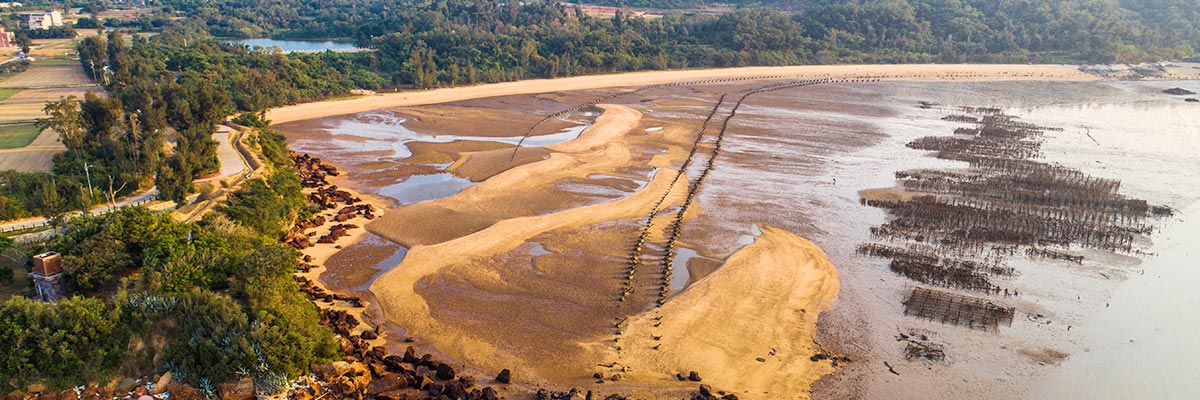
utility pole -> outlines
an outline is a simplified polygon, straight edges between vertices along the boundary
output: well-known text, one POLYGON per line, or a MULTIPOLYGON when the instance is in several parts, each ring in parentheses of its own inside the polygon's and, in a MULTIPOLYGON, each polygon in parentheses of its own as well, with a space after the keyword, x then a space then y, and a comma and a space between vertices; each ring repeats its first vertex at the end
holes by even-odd
POLYGON ((92 185, 90 179, 90 165, 85 162, 84 168, 85 170, 85 174, 87 178, 89 194, 90 197, 93 192, 93 190, 92 185))

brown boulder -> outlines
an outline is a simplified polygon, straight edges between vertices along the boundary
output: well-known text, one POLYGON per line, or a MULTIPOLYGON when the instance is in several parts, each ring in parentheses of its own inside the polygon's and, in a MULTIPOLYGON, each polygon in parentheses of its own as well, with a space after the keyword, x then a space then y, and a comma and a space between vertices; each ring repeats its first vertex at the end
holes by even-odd
POLYGON ((372 381, 371 374, 368 368, 365 364, 356 362, 349 364, 349 370, 342 375, 333 383, 332 388, 334 392, 343 396, 352 396, 358 393, 364 392, 372 381))
POLYGON ((443 380, 451 380, 455 378, 456 372, 453 367, 448 364, 443 363, 439 363, 436 367, 436 375, 438 379, 443 380))
POLYGON ((372 381, 366 388, 366 393, 370 395, 376 395, 397 390, 407 387, 409 383, 407 379, 402 375, 398 374, 386 374, 372 381))
POLYGON ((511 373, 509 369, 503 369, 497 376, 495 380, 501 383, 507 384, 511 382, 511 373))
POLYGON ((177 383, 172 383, 168 385, 166 390, 171 393, 171 399, 184 400, 204 400, 205 398, 200 392, 200 391, 190 386, 177 383))
POLYGON ((237 382, 223 384, 217 386, 217 391, 221 400, 255 400, 255 389, 251 378, 244 378, 237 382))
POLYGON ((161 376, 155 383, 151 392, 152 395, 157 395, 165 392, 172 381, 172 374, 169 370, 161 376))
POLYGON ((329 364, 317 367, 315 371, 318 377, 323 380, 330 383, 334 382, 340 377, 351 371, 351 367, 349 363, 342 361, 338 361, 329 364))
POLYGON ((690 371, 688 376, 688 380, 698 382, 702 380, 702 379, 698 372, 696 371, 690 371))
POLYGON ((378 338, 378 336, 375 332, 368 330, 361 333, 360 337, 365 340, 374 340, 378 338))
POLYGON ((442 392, 445 395, 453 399, 459 399, 466 398, 468 393, 468 386, 464 382, 458 381, 451 382, 448 382, 443 385, 442 392))
POLYGON ((411 364, 416 364, 419 360, 416 355, 415 349, 411 346, 407 346, 403 356, 403 362, 411 364))
POLYGON ((417 388, 423 390, 431 386, 434 383, 428 376, 420 375, 416 379, 412 386, 417 388))

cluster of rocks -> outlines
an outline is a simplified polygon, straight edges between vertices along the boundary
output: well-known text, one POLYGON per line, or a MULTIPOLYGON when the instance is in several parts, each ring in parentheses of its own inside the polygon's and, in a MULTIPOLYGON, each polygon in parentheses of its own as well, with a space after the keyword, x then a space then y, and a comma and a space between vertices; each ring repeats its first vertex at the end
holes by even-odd
MULTIPOLYGON (((374 219, 375 206, 366 203, 349 205, 339 210, 332 220, 340 223, 332 226, 329 234, 319 237, 316 243, 334 243, 340 238, 348 235, 350 229, 357 229, 358 225, 341 223, 360 215, 369 220, 374 219)), ((318 215, 309 220, 300 221, 291 228, 282 240, 285 244, 300 250, 310 247, 314 244, 311 239, 317 232, 309 230, 323 226, 327 221, 324 216, 318 215)))
POLYGON ((349 235, 349 230, 358 228, 358 226, 351 224, 336 224, 331 227, 329 234, 319 237, 316 243, 335 243, 340 238, 349 235))
POLYGON ((825 360, 830 360, 833 366, 836 367, 841 363, 848 363, 852 360, 848 357, 831 355, 824 353, 817 353, 809 357, 811 362, 819 362, 825 360))
MULTIPOLYGON (((592 391, 582 392, 575 388, 571 388, 570 390, 561 392, 555 391, 549 391, 545 389, 539 389, 534 396, 538 400, 589 400, 600 399, 600 397, 595 396, 592 391)), ((610 394, 602 398, 604 400, 628 400, 628 397, 617 394, 610 394)))
POLYGON ((313 188, 328 185, 327 176, 338 176, 339 174, 336 167, 331 164, 323 162, 320 158, 314 157, 307 154, 298 154, 294 152, 289 152, 289 155, 292 159, 300 177, 302 186, 306 188, 313 188))
POLYGON ((675 376, 677 380, 682 381, 689 381, 698 382, 702 381, 702 378, 697 371, 690 371, 686 376, 681 373, 676 373, 675 376))
MULTIPOLYGON (((189 400, 201 400, 205 398, 199 390, 188 385, 172 380, 172 374, 168 372, 161 375, 150 376, 135 380, 129 379, 122 381, 116 380, 106 385, 91 383, 81 388, 69 389, 59 392, 49 392, 47 386, 42 384, 33 384, 27 385, 24 392, 12 392, 3 397, 4 400, 65 400, 88 399, 137 399, 146 396, 161 397, 168 396, 172 399, 189 400)), ((232 396, 223 398, 242 400, 247 400, 247 397, 236 397, 232 396)), ((249 399, 253 399, 253 391, 251 386, 249 399)))
MULTIPOLYGON (((491 387, 477 385, 474 378, 461 375, 452 365, 435 360, 429 353, 418 357, 414 348, 409 345, 403 355, 391 355, 384 347, 371 345, 367 342, 378 338, 377 332, 366 330, 356 336, 353 332, 361 322, 347 311, 321 309, 321 323, 330 328, 340 337, 343 360, 315 370, 321 382, 296 389, 289 398, 306 400, 321 396, 324 389, 334 398, 368 398, 384 400, 413 399, 440 399, 496 400, 500 398, 496 390, 491 387)), ((506 384, 512 382, 512 372, 505 369, 495 378, 498 383, 506 384)))
POLYGON ((282 239, 283 243, 299 250, 302 250, 312 246, 311 236, 316 233, 307 231, 324 225, 326 221, 323 216, 318 215, 308 220, 301 221, 295 224, 282 239))
POLYGON ((316 190, 308 194, 308 199, 322 210, 336 209, 338 203, 343 203, 350 205, 363 201, 359 198, 355 197, 349 192, 339 189, 337 185, 330 185, 328 186, 321 186, 315 187, 316 190))
POLYGON ((311 301, 322 301, 326 303, 333 303, 336 301, 341 301, 346 302, 350 307, 360 308, 364 307, 360 298, 356 296, 352 296, 329 292, 309 279, 301 276, 294 276, 293 279, 299 284, 301 292, 311 301))
POLYGON ((375 219, 374 211, 375 213, 375 207, 370 204, 353 204, 345 207, 339 210, 337 214, 334 218, 337 222, 344 222, 353 218, 357 215, 360 215, 369 220, 375 219))
MULTIPOLYGON (((493 387, 477 385, 473 377, 461 375, 452 365, 440 362, 427 353, 419 357, 410 345, 403 355, 389 355, 384 347, 374 347, 359 355, 349 356, 344 360, 319 368, 315 371, 319 381, 294 390, 288 398, 307 400, 327 393, 334 398, 368 398, 380 400, 417 399, 444 399, 495 400, 501 397, 493 387)), ((511 378, 511 373, 502 373, 506 380, 511 378)))
POLYGON ((738 398, 736 395, 722 391, 718 391, 714 392, 710 386, 705 384, 701 384, 698 391, 691 394, 690 400, 737 400, 738 398))

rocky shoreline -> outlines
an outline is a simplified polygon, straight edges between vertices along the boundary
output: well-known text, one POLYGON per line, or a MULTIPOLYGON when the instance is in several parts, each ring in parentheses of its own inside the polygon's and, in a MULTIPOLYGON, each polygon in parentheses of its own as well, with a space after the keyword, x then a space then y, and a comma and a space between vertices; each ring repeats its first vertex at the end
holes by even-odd
MULTIPOLYGON (((419 354, 409 345, 402 355, 389 354, 381 327, 368 324, 365 314, 368 305, 362 298, 337 293, 325 287, 317 278, 325 269, 324 262, 337 251, 359 240, 365 231, 360 226, 382 214, 382 210, 353 191, 339 188, 329 182, 329 178, 340 174, 336 167, 318 158, 292 152, 307 197, 321 209, 317 215, 294 226, 283 241, 305 253, 299 262, 296 279, 305 295, 320 309, 321 321, 338 335, 344 360, 315 369, 317 380, 306 386, 294 388, 287 396, 293 399, 311 399, 330 394, 339 398, 406 399, 500 399, 515 379, 512 371, 503 368, 488 385, 429 354, 419 354), (334 251, 312 251, 322 249, 332 245, 334 251)), ((619 394, 600 395, 589 390, 570 389, 565 391, 538 389, 534 392, 515 396, 519 398, 531 397, 540 400, 624 400, 626 396, 619 394)), ((717 399, 736 400, 736 395, 713 391, 704 384, 687 398, 701 400, 717 399)), ((412 338, 402 338, 402 342, 411 342, 412 338)))
MULTIPOLYGON (((329 178, 341 175, 336 167, 315 157, 291 152, 307 198, 319 208, 318 214, 308 220, 298 222, 283 239, 285 243, 303 252, 295 279, 306 297, 313 301, 320 311, 321 323, 337 334, 343 360, 314 369, 316 379, 294 388, 286 396, 292 399, 311 399, 329 395, 338 398, 406 399, 500 399, 496 388, 478 384, 474 377, 463 375, 451 365, 437 360, 430 354, 418 355, 410 345, 402 355, 390 354, 383 344, 378 326, 370 326, 363 315, 367 305, 361 298, 331 292, 316 279, 324 269, 324 261, 338 250, 358 240, 365 231, 360 226, 373 219, 381 212, 374 204, 364 200, 357 194, 330 183, 329 178)), ((496 379, 497 384, 506 384, 511 381, 511 372, 505 370, 496 379)))

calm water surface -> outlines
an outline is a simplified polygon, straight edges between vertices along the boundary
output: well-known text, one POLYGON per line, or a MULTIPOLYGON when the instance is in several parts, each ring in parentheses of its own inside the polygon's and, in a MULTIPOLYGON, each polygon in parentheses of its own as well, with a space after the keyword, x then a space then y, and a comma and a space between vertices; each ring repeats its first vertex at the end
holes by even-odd
POLYGON ((321 41, 299 40, 278 40, 267 38, 262 38, 258 39, 248 39, 235 41, 237 43, 247 45, 252 48, 257 47, 269 48, 277 46, 286 52, 322 52, 327 50, 340 51, 353 51, 362 49, 349 42, 321 41))

